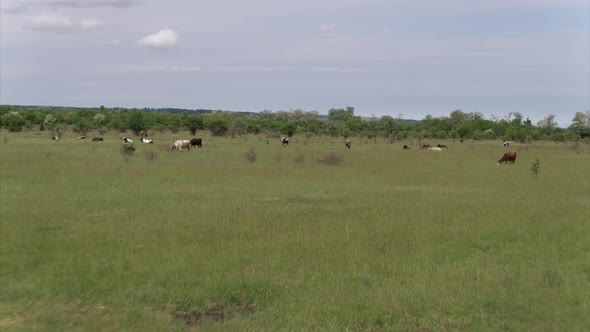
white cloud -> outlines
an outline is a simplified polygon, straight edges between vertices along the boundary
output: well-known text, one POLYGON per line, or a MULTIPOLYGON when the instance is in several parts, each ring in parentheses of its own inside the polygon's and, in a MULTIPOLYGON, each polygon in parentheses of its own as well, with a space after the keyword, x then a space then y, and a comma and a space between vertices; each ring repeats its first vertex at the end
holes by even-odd
POLYGON ((29 18, 28 27, 34 30, 43 31, 49 31, 62 33, 71 32, 73 28, 73 24, 70 18, 65 16, 51 15, 42 15, 38 16, 29 18))
POLYGON ((85 19, 87 20, 83 20, 80 24, 83 29, 88 30, 100 28, 103 24, 101 21, 94 19, 85 19))
POLYGON ((100 21, 95 19, 87 19, 77 23, 73 22, 70 17, 66 16, 52 15, 40 15, 38 16, 30 17, 25 25, 27 28, 38 31, 42 31, 62 33, 69 33, 77 31, 84 31, 93 30, 99 28, 104 24, 100 21))
POLYGON ((174 30, 166 28, 161 30, 157 33, 147 36, 139 40, 139 44, 145 46, 160 49, 171 49, 176 45, 178 38, 177 34, 174 30))
POLYGON ((106 71, 123 72, 196 72, 201 71, 201 67, 194 65, 164 65, 156 64, 158 65, 136 64, 130 64, 117 67, 113 70, 108 70, 106 71))
POLYGON ((67 7, 72 8, 112 7, 125 8, 135 5, 139 0, 2 0, 0 8, 2 12, 11 13, 18 13, 37 8, 63 8, 67 7))
POLYGON ((336 24, 334 23, 324 23, 319 26, 319 30, 322 31, 332 31, 336 29, 336 24))

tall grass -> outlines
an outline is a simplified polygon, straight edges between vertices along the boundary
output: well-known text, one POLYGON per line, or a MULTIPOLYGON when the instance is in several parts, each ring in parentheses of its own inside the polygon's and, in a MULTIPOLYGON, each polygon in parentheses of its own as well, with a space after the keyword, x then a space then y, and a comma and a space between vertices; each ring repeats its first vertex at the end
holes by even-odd
POLYGON ((288 150, 275 139, 237 139, 203 136, 207 147, 184 153, 164 153, 166 144, 187 135, 161 133, 154 143, 135 146, 141 155, 152 152, 160 158, 121 158, 118 137, 105 136, 105 142, 76 141, 65 133, 58 143, 30 133, 14 134, 2 131, 0 151, 0 322, 2 330, 39 329, 167 330, 187 327, 197 329, 275 329, 512 330, 590 330, 587 318, 590 295, 590 210, 590 157, 563 144, 515 144, 519 155, 515 165, 495 165, 504 150, 497 142, 445 142, 449 149, 443 152, 403 151, 401 147, 409 142, 372 139, 346 151, 342 140, 324 137, 294 137, 288 150), (333 153, 346 161, 337 165, 292 160, 319 160, 333 153), (543 159, 543 171, 531 178, 529 166, 535 159, 543 159), (250 149, 256 150, 256 163, 251 163, 243 154, 250 149))

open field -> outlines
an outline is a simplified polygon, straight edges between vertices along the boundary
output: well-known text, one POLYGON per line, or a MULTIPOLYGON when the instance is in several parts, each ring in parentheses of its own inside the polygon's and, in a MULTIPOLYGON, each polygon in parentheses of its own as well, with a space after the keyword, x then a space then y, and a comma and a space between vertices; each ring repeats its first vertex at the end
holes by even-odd
POLYGON ((50 141, 47 133, 0 131, 0 330, 375 330, 515 330, 578 331, 590 329, 590 144, 539 142, 502 147, 500 142, 469 142, 425 140, 421 143, 446 144, 450 149, 440 152, 418 151, 418 141, 389 142, 383 139, 352 138, 352 149, 346 150, 342 138, 295 136, 287 149, 281 146, 280 139, 254 135, 231 138, 203 136, 206 148, 169 154, 165 148, 176 139, 191 137, 186 133, 154 135, 155 145, 135 143, 137 150, 127 160, 120 152, 120 134, 105 134, 105 143, 77 139, 69 132, 59 142, 50 141), (518 151, 517 164, 496 166, 496 160, 507 150, 518 151), (536 158, 541 162, 538 175, 529 169, 536 158), (257 161, 251 162, 244 155, 253 150, 257 161), (412 150, 402 151, 403 144, 411 144, 412 150))

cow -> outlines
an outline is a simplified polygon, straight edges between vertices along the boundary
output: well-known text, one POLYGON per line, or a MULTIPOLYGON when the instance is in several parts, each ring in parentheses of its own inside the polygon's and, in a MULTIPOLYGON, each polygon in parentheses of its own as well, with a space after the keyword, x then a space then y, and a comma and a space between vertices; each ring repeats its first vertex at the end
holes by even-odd
POLYGON ((52 140, 58 141, 59 139, 59 137, 57 136, 52 136, 51 139, 52 140))
POLYGON ((191 147, 197 146, 199 148, 203 147, 202 146, 202 138, 194 138, 190 140, 190 143, 191 147))
POLYGON ((449 148, 445 145, 439 144, 437 144, 437 147, 443 149, 441 148, 447 149, 449 148))
POLYGON ((84 135, 77 137, 77 139, 86 139, 86 136, 84 135))
POLYGON ((421 149, 426 149, 431 147, 431 145, 429 144, 423 144, 421 147, 421 149))
POLYGON ((511 152, 504 153, 504 155, 497 161, 497 165, 500 165, 500 163, 505 163, 505 164, 509 162, 509 163, 514 164, 516 159, 517 154, 515 151, 511 151, 511 152))
POLYGON ((178 140, 174 142, 170 148, 170 151, 179 150, 177 151, 182 151, 183 148, 186 148, 189 152, 191 147, 190 142, 189 140, 178 140))
POLYGON ((149 139, 142 137, 140 139, 141 144, 142 143, 149 144, 153 144, 153 140, 151 139, 149 139))
POLYGON ((409 146, 405 145, 403 146, 403 150, 408 150, 411 148, 409 146))
POLYGON ((95 142, 99 141, 103 141, 105 140, 101 137, 95 137, 91 140, 95 142))
POLYGON ((425 149, 428 151, 442 151, 442 148, 438 147, 429 147, 425 149))
POLYGON ((122 140, 124 144, 133 143, 133 140, 130 139, 126 137, 123 137, 122 140))
POLYGON ((345 146, 349 149, 351 148, 351 140, 349 139, 348 138, 345 142, 345 146))
POLYGON ((509 141, 505 141, 504 143, 503 141, 503 147, 509 147, 510 146, 510 142, 509 141))
POLYGON ((283 146, 287 146, 285 147, 289 146, 289 138, 285 137, 282 137, 282 142, 283 146))

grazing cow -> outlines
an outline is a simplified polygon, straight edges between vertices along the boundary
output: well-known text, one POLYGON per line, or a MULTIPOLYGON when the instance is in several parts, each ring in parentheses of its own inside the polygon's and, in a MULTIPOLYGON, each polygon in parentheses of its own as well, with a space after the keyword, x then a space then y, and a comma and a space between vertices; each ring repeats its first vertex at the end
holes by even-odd
POLYGON ((515 151, 511 151, 511 152, 504 153, 504 155, 497 161, 497 165, 500 165, 500 163, 508 163, 514 164, 515 162, 517 153, 515 151))
POLYGON ((51 139, 52 140, 58 141, 59 139, 59 137, 57 136, 52 136, 51 139))
POLYGON ((447 149, 449 148, 445 145, 439 144, 437 144, 437 148, 438 147, 442 149, 443 148, 447 149))
POLYGON ((77 137, 77 139, 86 139, 86 136, 84 135, 77 137))
POLYGON ((405 145, 403 146, 403 150, 408 150, 411 148, 409 146, 405 145))
POLYGON ((432 146, 429 144, 423 144, 421 148, 422 149, 430 148, 432 146))
POLYGON ((349 139, 348 138, 345 142, 345 146, 349 149, 351 148, 351 140, 349 139))
POLYGON ((96 142, 97 141, 103 141, 105 140, 101 137, 95 137, 91 140, 94 141, 96 142))
POLYGON ((438 147, 429 147, 425 150, 430 151, 442 151, 442 148, 438 147))
POLYGON ((197 146, 199 148, 203 147, 202 146, 202 138, 194 138, 190 140, 190 143, 191 147, 197 146))
POLYGON ((151 139, 149 139, 142 137, 141 136, 140 141, 141 143, 152 144, 153 144, 153 140, 151 139))
POLYGON ((122 140, 124 144, 133 143, 133 140, 130 139, 126 137, 123 137, 122 140))
POLYGON ((173 143, 174 144, 170 147, 170 151, 179 150, 177 151, 182 151, 183 148, 185 148, 189 151, 190 151, 191 145, 189 140, 178 140, 173 143))
POLYGON ((289 146, 289 138, 285 137, 282 137, 282 144, 285 146, 289 146))
POLYGON ((505 141, 504 143, 503 141, 503 146, 505 147, 509 147, 510 146, 510 142, 509 141, 505 141))

